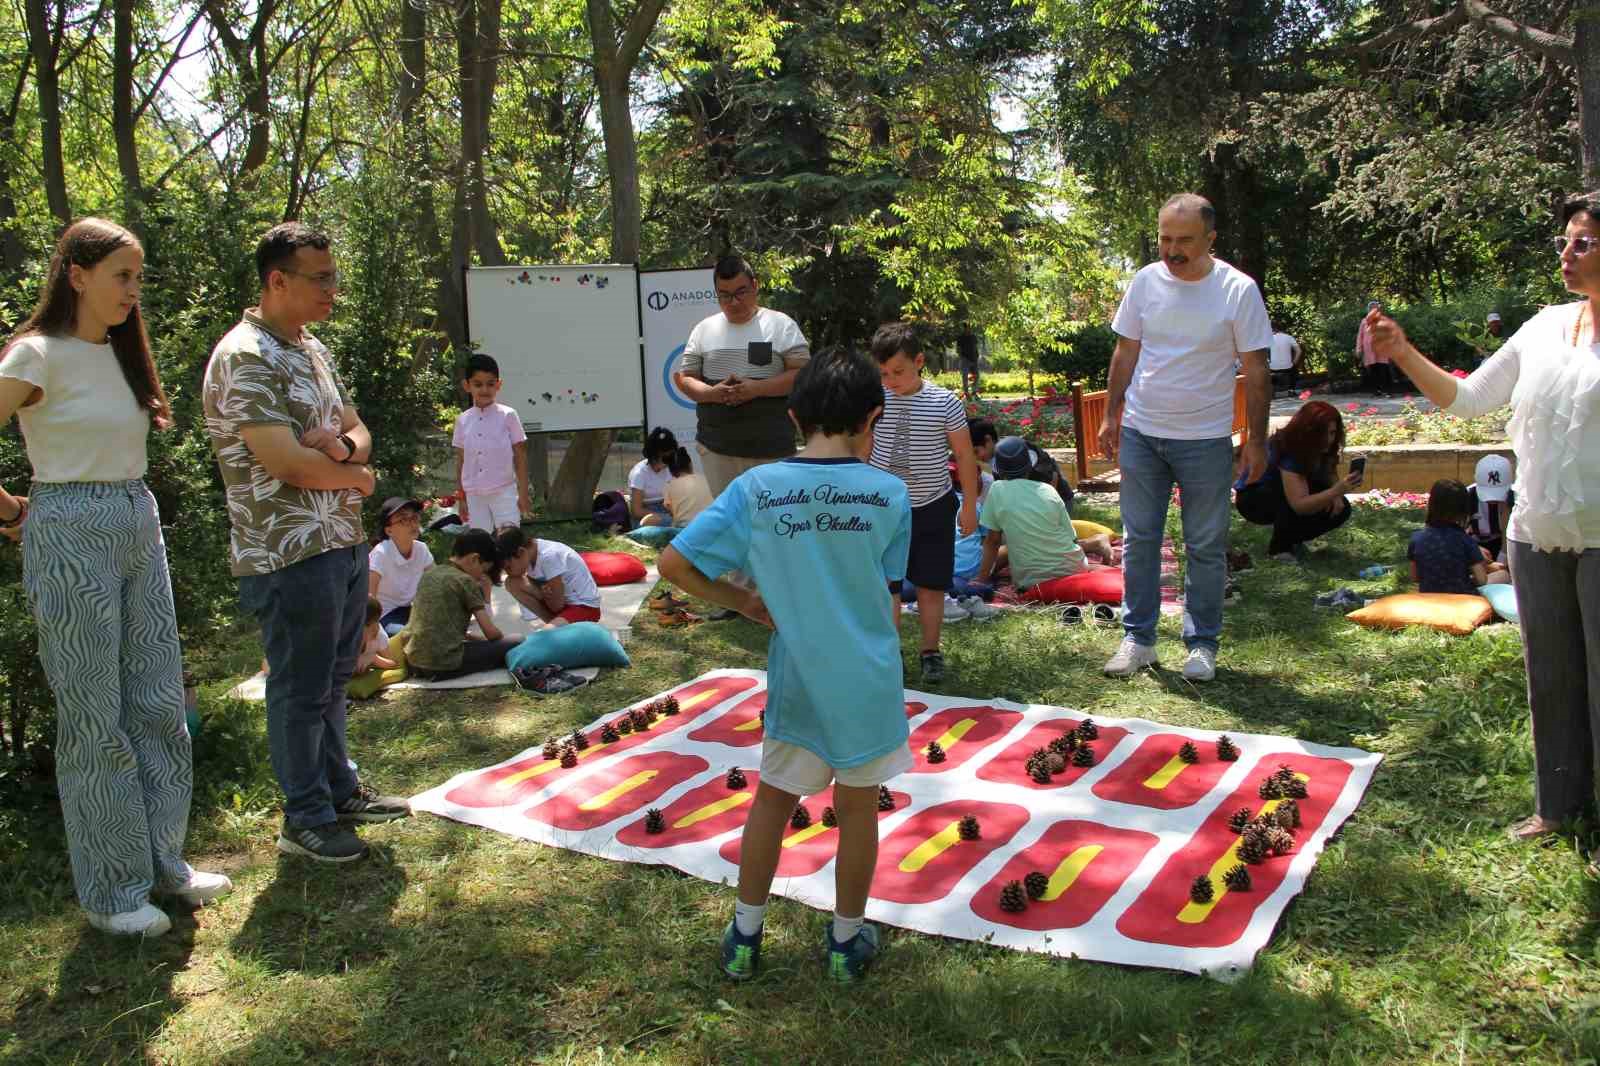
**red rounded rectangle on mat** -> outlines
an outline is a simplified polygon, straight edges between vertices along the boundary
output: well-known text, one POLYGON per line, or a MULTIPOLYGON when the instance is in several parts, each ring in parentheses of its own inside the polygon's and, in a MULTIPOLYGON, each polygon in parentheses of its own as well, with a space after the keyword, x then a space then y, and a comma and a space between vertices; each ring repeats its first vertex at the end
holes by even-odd
POLYGON ((654 752, 622 759, 590 775, 571 788, 524 813, 524 817, 564 830, 587 830, 642 809, 666 792, 708 768, 710 764, 699 756, 668 752, 654 752))
POLYGON ((1155 834, 1111 827, 1088 821, 1065 820, 1054 823, 1034 844, 1014 855, 994 878, 978 890, 970 905, 974 913, 989 922, 1034 931, 1075 928, 1090 920, 1101 909, 1159 840, 1155 834), (999 906, 1000 891, 1009 881, 1022 881, 1033 871, 1051 878, 1051 885, 1042 899, 1030 899, 1027 909, 1019 913, 1008 913, 999 906))
POLYGON ((1171 733, 1162 733, 1147 736, 1135 751, 1092 787, 1093 794, 1102 799, 1161 810, 1173 810, 1190 806, 1202 799, 1235 763, 1221 761, 1216 756, 1214 742, 1171 733), (1191 764, 1178 759, 1178 751, 1184 742, 1194 743, 1200 754, 1199 760, 1191 764))
MULTIPOLYGON (((838 828, 823 826, 822 811, 833 803, 833 786, 823 792, 802 800, 811 817, 811 825, 804 829, 785 828, 781 844, 777 876, 784 877, 808 876, 824 868, 835 856, 838 844, 838 828)), ((742 835, 724 843, 719 851, 720 857, 735 866, 739 864, 742 846, 742 835)), ((908 794, 895 792, 895 809, 903 810, 910 801, 908 794)), ((878 817, 880 821, 893 811, 879 811, 878 817)))
POLYGON ((903 903, 928 903, 946 896, 957 882, 989 854, 1009 841, 1031 816, 1027 809, 1013 804, 978 801, 951 801, 916 811, 881 843, 872 889, 873 898, 903 903), (975 841, 960 840, 957 828, 960 820, 969 814, 979 819, 981 836, 975 841))
MULTIPOLYGON (((1034 781, 1025 769, 1028 757, 1039 748, 1045 748, 1059 736, 1076 728, 1081 720, 1064 718, 1045 721, 1035 726, 1020 740, 1006 747, 978 768, 977 775, 982 780, 1016 785, 1039 791, 1059 789, 1072 785, 1093 768, 1073 765, 1068 755, 1066 768, 1045 785, 1034 781)), ((1098 738, 1089 743, 1096 755, 1096 766, 1105 758, 1129 732, 1121 727, 1100 726, 1098 738)))
POLYGON ((1342 759, 1309 756, 1295 751, 1263 754, 1235 791, 1213 811, 1187 843, 1172 855, 1138 899, 1117 919, 1117 930, 1132 939, 1192 948, 1224 946, 1236 942, 1245 931, 1257 907, 1284 881, 1295 853, 1270 857, 1261 864, 1248 866, 1253 885, 1244 893, 1227 889, 1220 874, 1237 861, 1231 852, 1241 838, 1227 827, 1230 815, 1241 806, 1258 813, 1275 801, 1262 800, 1256 793, 1261 780, 1282 764, 1307 777, 1308 797, 1298 801, 1303 827, 1294 830, 1296 849, 1322 825, 1354 769, 1342 759), (1211 905, 1190 905, 1190 885, 1200 875, 1212 876, 1215 896, 1211 905))
POLYGON ((745 769, 746 786, 740 789, 728 789, 726 782, 726 770, 730 768, 719 768, 715 777, 684 794, 663 810, 664 831, 653 835, 645 831, 643 817, 625 826, 617 835, 617 840, 625 845, 644 848, 662 848, 708 840, 744 824, 759 781, 759 771, 745 769))
MULTIPOLYGON (((602 726, 626 714, 625 710, 609 714, 584 733, 591 745, 578 753, 578 767, 562 768, 558 759, 546 759, 538 752, 504 765, 480 772, 447 792, 443 799, 459 806, 479 809, 517 805, 547 786, 582 767, 585 762, 634 748, 688 725, 695 717, 728 698, 757 684, 756 679, 745 677, 719 677, 698 681, 668 693, 678 699, 681 712, 674 716, 657 716, 648 730, 620 736, 619 740, 607 743, 601 739, 602 726)), ((643 706, 652 701, 648 700, 633 706, 643 706)))
POLYGON ((1008 732, 1023 717, 1019 712, 999 709, 989 706, 964 706, 945 709, 931 716, 912 732, 909 743, 916 761, 909 773, 941 773, 957 768, 969 760, 988 744, 1008 732), (927 746, 934 741, 939 741, 946 752, 946 761, 936 764, 927 762, 927 746))
POLYGON ((924 702, 918 701, 906 701, 905 705, 906 715, 908 719, 913 718, 927 710, 928 705, 924 702))
POLYGON ((730 709, 688 735, 689 740, 726 744, 735 747, 748 747, 762 743, 764 732, 761 714, 765 707, 768 691, 764 688, 741 700, 730 709))

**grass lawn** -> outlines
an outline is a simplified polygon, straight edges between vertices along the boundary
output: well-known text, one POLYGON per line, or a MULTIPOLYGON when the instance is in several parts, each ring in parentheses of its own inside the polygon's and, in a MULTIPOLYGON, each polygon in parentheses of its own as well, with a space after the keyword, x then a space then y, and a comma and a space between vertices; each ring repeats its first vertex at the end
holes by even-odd
MULTIPOLYGON (((1368 561, 1399 562, 1417 512, 1365 511, 1302 568, 1263 563, 1242 575, 1243 601, 1229 607, 1218 680, 1198 689, 1179 678, 1176 623, 1161 623, 1166 670, 1118 683, 1099 674, 1120 635, 1109 627, 1064 627, 1045 614, 1014 612, 987 627, 964 623, 947 630, 948 693, 1052 703, 1199 727, 1279 733, 1386 753, 1366 801, 1325 853, 1250 976, 1232 986, 1184 975, 1041 957, 888 929, 885 958, 866 985, 842 989, 823 982, 818 951, 825 916, 784 900, 773 900, 762 977, 746 987, 721 980, 712 956, 733 892, 664 870, 611 863, 424 816, 364 831, 374 857, 344 869, 279 858, 274 849, 277 794, 266 759, 261 706, 229 702, 221 695, 260 658, 247 630, 204 652, 206 726, 197 740, 191 859, 235 878, 237 892, 147 944, 105 938, 86 927, 72 895, 57 813, 48 795, 13 792, 0 820, 0 1062, 300 1063, 1243 1063, 1592 1062, 1600 1051, 1598 901, 1574 840, 1518 847, 1500 829, 1531 808, 1530 757, 1518 634, 1501 625, 1467 637, 1369 633, 1311 605, 1312 595, 1347 583, 1372 596, 1395 584, 1351 580, 1368 561)), ((629 650, 636 663, 568 696, 536 701, 508 689, 403 693, 354 707, 350 747, 370 782, 410 795, 714 667, 762 667, 765 636, 744 621, 669 631, 641 618, 629 650)), ((1235 538, 1262 561, 1266 530, 1250 527, 1235 538)), ((908 656, 916 649, 910 619, 902 629, 908 656)))

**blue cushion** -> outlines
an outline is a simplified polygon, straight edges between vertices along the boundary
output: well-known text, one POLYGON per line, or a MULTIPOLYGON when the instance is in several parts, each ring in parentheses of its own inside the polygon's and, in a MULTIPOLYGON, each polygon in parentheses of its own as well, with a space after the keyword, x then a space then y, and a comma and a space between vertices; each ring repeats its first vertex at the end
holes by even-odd
POLYGON ((657 547, 667 544, 681 532, 681 528, 673 526, 640 526, 621 535, 636 542, 657 547))
POLYGON ((630 666, 630 660, 611 632, 598 623, 585 621, 540 630, 530 634, 507 654, 507 669, 516 670, 548 665, 558 665, 568 669, 585 666, 630 666))
POLYGON ((1514 587, 1509 584, 1480 585, 1479 591, 1490 603, 1499 617, 1507 622, 1520 623, 1514 587))

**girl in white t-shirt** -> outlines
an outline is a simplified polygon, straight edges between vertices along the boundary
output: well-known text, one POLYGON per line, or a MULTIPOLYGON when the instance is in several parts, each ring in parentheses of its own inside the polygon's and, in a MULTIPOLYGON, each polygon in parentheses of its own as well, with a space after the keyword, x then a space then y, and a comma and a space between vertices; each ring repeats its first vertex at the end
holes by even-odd
POLYGON ((0 354, 0 425, 18 415, 33 473, 32 499, 16 498, 0 489, 0 523, 22 532, 24 579, 36 619, 38 653, 57 703, 57 776, 75 890, 93 928, 124 935, 160 936, 171 928, 170 918, 150 901, 155 892, 198 906, 232 889, 228 877, 194 870, 182 858, 192 791, 191 741, 185 724, 181 654, 168 566, 155 499, 145 485, 149 424, 172 425, 139 308, 145 255, 135 236, 115 224, 91 217, 72 224, 59 239, 37 308, 0 354))
POLYGON ((664 502, 665 491, 672 479, 669 463, 678 446, 675 436, 663 426, 652 429, 644 444, 643 458, 631 469, 628 480, 629 510, 636 524, 642 526, 670 525, 672 521, 664 502))
POLYGON ((430 549, 420 538, 420 520, 422 505, 418 500, 395 497, 386 500, 380 512, 381 534, 369 553, 369 594, 377 598, 382 608, 380 626, 388 636, 396 633, 409 622, 412 603, 422 574, 435 564, 430 549))

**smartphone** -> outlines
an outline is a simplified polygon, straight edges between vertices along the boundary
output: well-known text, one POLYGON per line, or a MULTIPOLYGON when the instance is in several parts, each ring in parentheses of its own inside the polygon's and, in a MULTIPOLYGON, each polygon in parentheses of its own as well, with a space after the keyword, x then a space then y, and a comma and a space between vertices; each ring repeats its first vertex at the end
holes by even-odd
POLYGON ((773 349, 771 341, 752 341, 748 343, 747 354, 747 360, 751 366, 768 366, 772 363, 773 349))
POLYGON ((1353 458, 1350 464, 1350 473, 1356 476, 1360 479, 1364 479, 1364 473, 1367 461, 1365 456, 1353 458))

